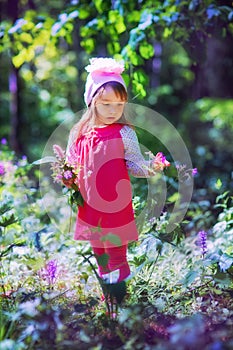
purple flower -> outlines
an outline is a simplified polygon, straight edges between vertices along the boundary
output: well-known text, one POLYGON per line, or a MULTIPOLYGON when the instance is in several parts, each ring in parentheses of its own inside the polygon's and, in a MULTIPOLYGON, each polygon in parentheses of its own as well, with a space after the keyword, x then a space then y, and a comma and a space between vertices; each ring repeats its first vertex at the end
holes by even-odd
POLYGON ((7 143, 7 142, 6 138, 2 138, 1 140, 1 144, 4 145, 8 144, 7 143))
POLYGON ((49 285, 54 284, 55 281, 57 277, 57 271, 58 273, 57 265, 57 261, 55 260, 50 260, 47 264, 45 269, 46 273, 46 278, 49 284, 49 285))
POLYGON ((5 174, 5 170, 4 165, 0 163, 0 176, 3 176, 5 174))
POLYGON ((206 255, 207 249, 207 232, 203 231, 199 231, 198 234, 198 239, 197 244, 200 246, 203 257, 204 257, 205 253, 206 255))
POLYGON ((73 175, 72 171, 68 170, 66 170, 63 175, 66 180, 72 179, 73 175))
POLYGON ((193 168, 192 171, 192 176, 195 176, 198 172, 197 168, 193 168))

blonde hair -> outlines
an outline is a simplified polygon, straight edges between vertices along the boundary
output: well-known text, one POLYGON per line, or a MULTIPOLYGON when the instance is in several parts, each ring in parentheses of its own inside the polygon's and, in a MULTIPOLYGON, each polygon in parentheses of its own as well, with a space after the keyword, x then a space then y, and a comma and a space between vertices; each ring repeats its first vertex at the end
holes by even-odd
MULTIPOLYGON (((94 95, 90 104, 85 112, 79 121, 73 127, 70 132, 68 144, 68 147, 75 144, 77 140, 78 139, 86 133, 90 131, 92 127, 96 124, 96 117, 97 119, 96 111, 95 101, 101 96, 106 86, 110 86, 114 91, 117 97, 121 97, 122 101, 127 101, 128 97, 127 91, 125 89, 123 85, 119 83, 114 81, 111 82, 111 81, 104 84, 98 89, 94 95)), ((123 112, 123 114, 121 118, 120 118, 118 122, 123 124, 126 125, 130 125, 125 116, 123 112)))

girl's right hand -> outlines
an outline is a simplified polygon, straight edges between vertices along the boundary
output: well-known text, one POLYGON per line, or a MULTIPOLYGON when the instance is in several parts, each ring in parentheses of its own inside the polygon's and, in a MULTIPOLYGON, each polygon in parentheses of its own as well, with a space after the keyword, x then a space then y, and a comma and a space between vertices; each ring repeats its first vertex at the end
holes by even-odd
POLYGON ((165 170, 163 169, 167 167, 170 166, 170 162, 168 162, 162 152, 158 152, 155 156, 153 160, 152 161, 152 166, 154 170, 159 172, 165 170))
POLYGON ((64 179, 63 177, 62 181, 64 185, 68 188, 72 188, 73 183, 73 179, 64 179))

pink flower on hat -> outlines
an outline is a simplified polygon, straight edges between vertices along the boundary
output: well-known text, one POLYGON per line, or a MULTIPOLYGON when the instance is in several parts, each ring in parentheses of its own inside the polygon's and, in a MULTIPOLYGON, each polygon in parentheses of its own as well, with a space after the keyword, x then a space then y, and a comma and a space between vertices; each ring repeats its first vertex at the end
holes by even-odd
POLYGON ((91 102, 94 95, 99 88, 106 83, 111 82, 117 82, 123 85, 126 90, 126 85, 121 75, 124 70, 124 61, 118 61, 112 58, 105 58, 101 57, 99 58, 94 58, 90 59, 90 64, 85 69, 89 72, 86 83, 85 88, 84 99, 87 106, 89 106, 91 102))
POLYGON ((89 65, 85 68, 89 73, 94 74, 92 73, 98 74, 111 73, 120 75, 124 70, 124 61, 116 61, 115 59, 111 58, 105 58, 99 57, 101 58, 94 58, 90 59, 90 65, 89 65))

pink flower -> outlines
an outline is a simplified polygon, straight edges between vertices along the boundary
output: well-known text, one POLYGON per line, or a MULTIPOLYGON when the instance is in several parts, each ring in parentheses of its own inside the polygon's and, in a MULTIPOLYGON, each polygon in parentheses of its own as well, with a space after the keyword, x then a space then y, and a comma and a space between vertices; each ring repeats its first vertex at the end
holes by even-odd
POLYGON ((61 182, 63 178, 64 177, 60 174, 57 174, 55 177, 56 182, 61 182))
POLYGON ((192 171, 192 176, 195 176, 198 172, 197 168, 193 168, 192 171))
POLYGON ((198 174, 198 172, 197 168, 187 168, 187 165, 183 164, 176 164, 176 167, 180 181, 185 181, 189 180, 197 174, 198 174))
POLYGON ((88 65, 85 69, 90 73, 100 74, 109 73, 119 74, 120 75, 124 70, 124 61, 116 61, 115 59, 111 58, 105 58, 99 57, 101 58, 94 58, 90 59, 90 65, 88 65))
POLYGON ((163 168, 170 166, 170 162, 167 161, 165 156, 164 156, 162 152, 158 152, 154 158, 153 161, 153 165, 155 169, 155 170, 159 170, 161 171, 165 169, 163 168))
POLYGON ((5 173, 5 168, 3 164, 0 164, 0 176, 3 176, 5 173))
POLYGON ((56 156, 59 160, 63 160, 65 156, 65 152, 64 151, 60 146, 55 144, 54 146, 53 144, 53 150, 56 156))

